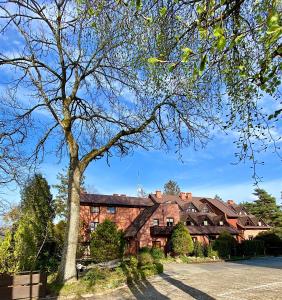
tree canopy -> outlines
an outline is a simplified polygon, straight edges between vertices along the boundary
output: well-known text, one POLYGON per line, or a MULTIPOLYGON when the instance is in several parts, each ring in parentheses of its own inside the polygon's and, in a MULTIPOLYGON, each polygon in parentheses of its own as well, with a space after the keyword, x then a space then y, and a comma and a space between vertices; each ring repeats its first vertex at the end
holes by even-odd
POLYGON ((164 194, 171 195, 179 195, 180 193, 180 189, 177 183, 178 182, 172 181, 174 180, 169 180, 164 186, 164 194))
POLYGON ((9 164, 19 148, 23 156, 29 158, 29 164, 41 162, 49 152, 54 152, 60 159, 68 154, 69 166, 67 240, 59 274, 64 281, 75 277, 75 262, 79 224, 79 205, 80 187, 82 176, 89 163, 104 157, 108 159, 113 155, 125 155, 137 147, 148 148, 174 148, 177 153, 184 146, 204 143, 213 128, 239 130, 239 159, 254 158, 253 137, 262 141, 262 147, 267 147, 269 139, 275 147, 275 136, 271 134, 271 127, 278 118, 281 111, 277 110, 268 113, 261 109, 261 97, 266 94, 272 96, 275 102, 279 97, 279 82, 281 48, 279 40, 281 32, 277 1, 262 0, 254 2, 250 0, 202 1, 109 1, 93 0, 67 1, 7 0, 0 3, 0 33, 5 38, 11 36, 18 40, 16 46, 6 38, 0 52, 0 69, 7 79, 5 83, 6 91, 0 102, 0 150, 9 164), (26 148, 21 145, 35 145, 26 148))
POLYGON ((253 202, 245 202, 242 204, 248 211, 249 212, 259 218, 262 218, 268 224, 277 228, 278 229, 282 230, 282 212, 281 208, 277 205, 275 197, 274 197, 268 193, 263 189, 259 188, 256 188, 254 194, 257 198, 258 199, 253 202))

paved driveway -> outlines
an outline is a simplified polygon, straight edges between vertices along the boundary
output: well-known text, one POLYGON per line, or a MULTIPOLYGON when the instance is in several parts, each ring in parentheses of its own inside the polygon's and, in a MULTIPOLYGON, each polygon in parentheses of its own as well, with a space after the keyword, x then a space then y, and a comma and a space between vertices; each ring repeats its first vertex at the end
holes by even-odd
POLYGON ((113 299, 155 299, 162 300, 171 299, 175 300, 180 299, 197 299, 210 300, 214 299, 231 300, 240 300, 261 299, 265 300, 278 299, 282 299, 282 257, 271 258, 262 258, 230 263, 189 264, 180 264, 174 263, 166 264, 163 275, 153 277, 138 284, 133 285, 127 288, 121 288, 110 294, 97 297, 94 298, 106 300, 113 299))

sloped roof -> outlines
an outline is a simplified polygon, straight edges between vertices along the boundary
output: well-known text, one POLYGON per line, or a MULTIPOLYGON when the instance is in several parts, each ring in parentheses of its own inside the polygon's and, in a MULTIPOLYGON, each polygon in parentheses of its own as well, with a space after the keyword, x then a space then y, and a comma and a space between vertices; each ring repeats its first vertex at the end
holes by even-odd
POLYGON ((106 205, 125 206, 136 207, 149 207, 153 205, 154 204, 152 200, 150 198, 134 197, 123 195, 109 195, 91 194, 83 193, 80 198, 80 202, 81 204, 106 205))
POLYGON ((186 221, 189 218, 193 220, 195 224, 199 225, 202 224, 203 221, 207 219, 214 225, 218 225, 219 223, 219 221, 223 221, 226 223, 224 216, 220 215, 216 215, 215 213, 206 213, 188 212, 182 212, 181 215, 181 219, 182 221, 186 221))
POLYGON ((144 209, 134 220, 130 226, 125 230, 125 237, 134 237, 138 232, 144 225, 151 216, 159 206, 159 204, 157 203, 152 206, 144 209))
POLYGON ((228 204, 218 199, 206 198, 202 198, 212 205, 221 211, 229 217, 233 218, 238 217, 238 214, 231 209, 228 205, 228 204))
MULTIPOLYGON (((212 234, 217 235, 224 231, 226 231, 233 235, 236 235, 240 233, 237 229, 227 226, 186 226, 188 229, 190 234, 193 235, 208 235, 212 234)), ((150 228, 150 231, 152 235, 160 236, 164 236, 169 235, 172 233, 174 227, 160 226, 154 226, 150 228)))

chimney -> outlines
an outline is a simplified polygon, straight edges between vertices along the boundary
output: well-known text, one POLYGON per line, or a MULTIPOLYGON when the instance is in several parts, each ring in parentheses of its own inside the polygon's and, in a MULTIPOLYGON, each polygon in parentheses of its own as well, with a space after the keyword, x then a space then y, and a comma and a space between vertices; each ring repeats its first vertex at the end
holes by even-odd
POLYGON ((228 200, 227 203, 228 205, 232 205, 235 204, 233 200, 228 200))
POLYGON ((186 193, 184 192, 180 192, 179 196, 181 199, 182 200, 186 200, 186 193))
POLYGON ((187 192, 186 195, 188 201, 191 201, 192 199, 192 193, 191 192, 187 192))
POLYGON ((162 198, 162 194, 160 190, 157 190, 155 194, 156 196, 156 198, 161 199, 162 198))

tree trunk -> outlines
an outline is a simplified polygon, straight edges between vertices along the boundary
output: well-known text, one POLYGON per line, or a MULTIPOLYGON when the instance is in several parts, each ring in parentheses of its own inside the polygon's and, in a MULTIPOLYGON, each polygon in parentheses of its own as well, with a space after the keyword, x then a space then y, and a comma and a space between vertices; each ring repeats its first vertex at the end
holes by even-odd
POLYGON ((81 176, 81 172, 77 163, 75 167, 71 162, 70 166, 69 179, 68 208, 68 215, 65 238, 63 254, 59 269, 58 275, 57 279, 61 282, 76 280, 76 254, 78 242, 79 227, 80 207, 80 190, 81 176))

